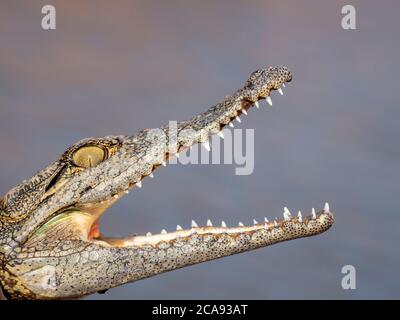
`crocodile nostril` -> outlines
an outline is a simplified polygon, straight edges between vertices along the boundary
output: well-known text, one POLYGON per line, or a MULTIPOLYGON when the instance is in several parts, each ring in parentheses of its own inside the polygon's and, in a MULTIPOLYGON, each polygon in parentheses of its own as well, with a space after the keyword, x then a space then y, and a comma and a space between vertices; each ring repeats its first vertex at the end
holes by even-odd
POLYGON ((82 195, 88 192, 93 189, 91 186, 87 186, 82 192, 81 195, 82 195))

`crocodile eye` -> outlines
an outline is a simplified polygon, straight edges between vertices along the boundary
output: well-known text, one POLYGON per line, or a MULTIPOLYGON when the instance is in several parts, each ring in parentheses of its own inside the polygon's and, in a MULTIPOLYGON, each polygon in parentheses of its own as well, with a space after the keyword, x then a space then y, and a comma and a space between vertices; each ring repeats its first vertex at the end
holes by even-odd
POLYGON ((106 153, 104 149, 100 147, 92 145, 88 145, 90 146, 85 146, 80 148, 73 154, 72 158, 75 165, 84 168, 88 168, 93 167, 104 161, 106 157, 106 153))

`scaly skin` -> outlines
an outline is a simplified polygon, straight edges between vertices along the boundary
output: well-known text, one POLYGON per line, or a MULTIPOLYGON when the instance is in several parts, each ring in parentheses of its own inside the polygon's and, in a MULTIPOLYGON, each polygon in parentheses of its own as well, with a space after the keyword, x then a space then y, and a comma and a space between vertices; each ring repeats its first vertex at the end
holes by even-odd
POLYGON ((283 241, 320 234, 330 228, 334 220, 328 207, 311 216, 299 218, 290 216, 287 211, 284 219, 272 222, 257 223, 253 226, 223 227, 198 227, 194 223, 190 229, 155 235, 137 236, 121 239, 105 238, 98 230, 98 220, 105 210, 130 189, 141 186, 141 181, 166 162, 168 158, 196 143, 207 142, 209 135, 218 133, 222 128, 262 99, 269 99, 270 92, 278 89, 292 78, 290 71, 284 66, 254 71, 243 87, 221 102, 189 120, 178 122, 177 135, 173 135, 166 126, 160 128, 165 135, 155 135, 154 131, 143 130, 132 136, 109 136, 82 140, 68 149, 58 160, 8 192, 0 202, 0 283, 6 298, 21 299, 56 299, 77 298, 186 266, 274 244, 283 241))

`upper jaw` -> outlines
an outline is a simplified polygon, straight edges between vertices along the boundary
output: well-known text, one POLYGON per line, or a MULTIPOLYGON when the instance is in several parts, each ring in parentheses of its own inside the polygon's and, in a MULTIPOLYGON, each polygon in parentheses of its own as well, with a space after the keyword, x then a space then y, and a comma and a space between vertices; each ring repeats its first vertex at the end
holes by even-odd
POLYGON ((149 129, 143 130, 133 136, 118 136, 121 146, 116 154, 111 158, 95 168, 91 168, 90 173, 87 177, 89 188, 80 196, 79 201, 83 203, 89 203, 105 201, 110 197, 119 198, 134 187, 141 188, 146 177, 152 178, 156 169, 162 166, 166 166, 169 159, 176 156, 196 143, 202 143, 207 150, 211 148, 208 139, 210 135, 221 134, 225 126, 234 127, 234 121, 241 121, 240 117, 244 114, 253 106, 260 107, 259 100, 266 99, 268 104, 273 105, 270 95, 271 91, 276 90, 283 94, 282 89, 286 82, 290 82, 292 78, 291 73, 287 67, 279 66, 266 69, 261 69, 251 74, 245 85, 230 97, 226 98, 223 102, 212 107, 205 112, 196 116, 189 120, 177 122, 177 137, 175 143, 171 142, 169 127, 164 127, 157 129, 149 129), (154 132, 160 132, 166 136, 154 138, 154 132), (96 180, 92 184, 91 179, 96 180))

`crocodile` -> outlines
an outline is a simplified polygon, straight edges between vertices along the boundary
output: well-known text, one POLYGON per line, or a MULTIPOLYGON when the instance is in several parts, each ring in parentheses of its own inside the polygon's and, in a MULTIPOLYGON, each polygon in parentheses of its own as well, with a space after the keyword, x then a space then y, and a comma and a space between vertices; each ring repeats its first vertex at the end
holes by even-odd
POLYGON ((317 212, 313 209, 309 215, 292 215, 286 207, 282 218, 248 225, 239 224, 229 228, 225 222, 215 227, 209 219, 205 226, 199 226, 193 219, 190 228, 184 229, 178 225, 176 231, 170 232, 163 230, 158 234, 149 233, 120 238, 108 237, 100 232, 99 221, 105 211, 133 188, 141 188, 143 180, 153 176, 153 172, 195 144, 200 143, 209 151, 209 136, 217 134, 223 137, 222 129, 227 125, 233 127, 233 120, 240 121, 240 116, 254 106, 259 109, 262 98, 272 105, 270 93, 275 90, 281 93, 284 86, 292 80, 292 74, 286 66, 277 66, 257 70, 250 75, 243 87, 202 113, 188 120, 177 122, 177 134, 171 134, 167 125, 156 130, 159 134, 154 134, 154 130, 144 129, 131 136, 110 136, 83 139, 70 147, 55 161, 32 177, 13 188, 0 199, 0 285, 6 299, 71 299, 83 297, 121 285, 187 266, 267 246, 289 240, 317 235, 329 229, 334 224, 334 217, 327 204, 317 212))

